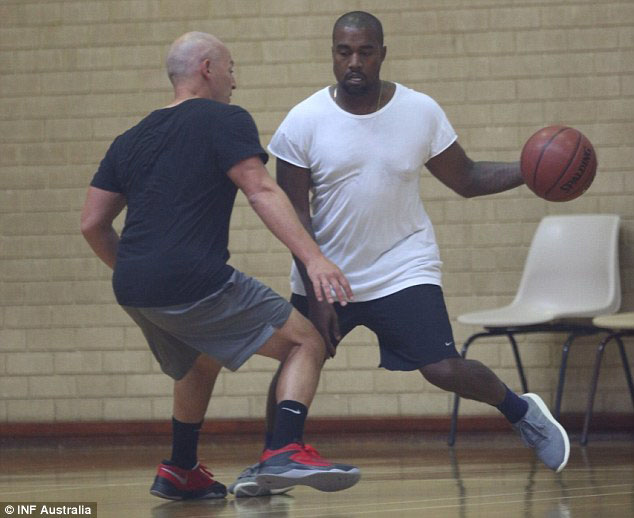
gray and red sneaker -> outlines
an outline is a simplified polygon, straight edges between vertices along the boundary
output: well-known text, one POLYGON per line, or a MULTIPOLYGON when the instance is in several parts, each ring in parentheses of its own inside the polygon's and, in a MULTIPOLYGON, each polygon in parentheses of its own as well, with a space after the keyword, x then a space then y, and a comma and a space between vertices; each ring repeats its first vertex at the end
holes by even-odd
POLYGON ((239 498, 246 497, 273 496, 285 493, 293 489, 293 486, 286 487, 279 489, 270 489, 266 487, 261 487, 257 484, 256 479, 260 466, 259 462, 244 469, 238 476, 235 482, 231 484, 227 487, 228 492, 239 498))
POLYGON ((356 484, 360 478, 360 470, 355 466, 333 463, 321 457, 317 451, 309 445, 298 443, 292 443, 276 450, 266 449, 261 456, 256 481, 258 486, 272 490, 277 490, 298 485, 306 485, 322 491, 331 492, 346 489, 356 484))
POLYGON ((172 464, 167 461, 163 461, 158 467, 154 482, 150 490, 151 494, 158 497, 173 500, 225 498, 227 492, 225 486, 213 479, 213 474, 204 466, 198 463, 190 470, 181 468, 172 464))

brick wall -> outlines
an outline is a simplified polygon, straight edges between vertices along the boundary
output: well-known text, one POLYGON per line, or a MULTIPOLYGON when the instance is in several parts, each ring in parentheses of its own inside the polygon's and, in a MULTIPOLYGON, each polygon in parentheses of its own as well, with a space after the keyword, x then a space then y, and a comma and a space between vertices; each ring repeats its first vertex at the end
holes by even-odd
MULTIPOLYGON (((590 191, 574 202, 554 205, 537 199, 525 187, 495 196, 463 201, 423 170, 422 194, 437 231, 443 257, 447 302, 451 314, 507 303, 515 292, 530 239, 540 218, 545 214, 608 212, 622 215, 621 260, 625 310, 634 308, 634 73, 634 4, 627 0, 559 0, 536 2, 509 0, 345 0, 2 0, 0 8, 0 422, 156 419, 171 416, 171 382, 156 367, 138 330, 114 302, 107 269, 93 255, 79 234, 79 213, 87 185, 111 139, 150 111, 170 101, 170 88, 162 66, 167 46, 180 34, 193 29, 214 33, 227 43, 236 62, 238 85, 233 101, 253 113, 265 144, 290 107, 331 80, 330 33, 335 17, 351 9, 369 10, 383 19, 388 52, 382 76, 426 92, 442 104, 459 133, 461 143, 473 159, 515 160, 525 139, 542 126, 560 122, 580 128, 592 139, 599 156, 599 173, 590 191)), ((423 382, 416 373, 396 374, 377 370, 378 353, 372 333, 358 328, 347 338, 335 359, 328 361, 312 411, 313 416, 447 415, 451 397, 423 382)), ((232 263, 288 296, 289 253, 271 237, 240 196, 232 224, 232 263)), ((265 390, 275 363, 256 357, 237 373, 221 373, 208 417, 261 417, 265 390)), ((554 336, 522 339, 531 387, 552 401, 556 381, 560 340, 554 336)), ((563 411, 582 410, 595 342, 588 339, 573 350, 563 411)), ((609 413, 630 410, 625 383, 613 350, 608 351, 595 408, 609 413)), ((519 386, 508 347, 498 340, 497 345, 473 347, 473 357, 484 361, 515 389, 519 386)), ((488 406, 465 402, 464 413, 490 414, 488 406)), ((455 324, 456 339, 461 343, 474 329, 455 324)))

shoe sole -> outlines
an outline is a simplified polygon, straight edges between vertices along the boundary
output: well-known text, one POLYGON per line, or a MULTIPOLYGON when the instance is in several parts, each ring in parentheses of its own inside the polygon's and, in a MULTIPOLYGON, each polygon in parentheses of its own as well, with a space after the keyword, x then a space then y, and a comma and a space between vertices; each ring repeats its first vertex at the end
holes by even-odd
POLYGON ((558 467, 555 471, 557 473, 561 472, 565 467, 569 459, 570 447, 569 439, 567 433, 563 427, 552 415, 550 411, 543 401, 541 397, 536 394, 531 393, 527 393, 522 396, 530 398, 538 407, 547 418, 555 425, 562 435, 564 439, 565 449, 565 453, 563 462, 558 467))
POLYGON ((150 494, 157 497, 170 500, 182 500, 183 498, 179 496, 174 496, 166 494, 156 490, 150 490, 150 494))
POLYGON ((238 498, 247 497, 251 497, 270 496, 283 494, 292 490, 294 486, 286 487, 278 489, 272 489, 260 486, 255 482, 246 482, 242 483, 239 483, 234 486, 230 492, 238 498))
POLYGON ((157 497, 169 500, 177 501, 184 500, 191 500, 214 499, 218 499, 225 498, 226 494, 222 493, 209 493, 203 496, 193 497, 185 497, 177 495, 171 495, 161 492, 157 490, 150 490, 150 494, 157 497))
POLYGON ((283 473, 277 474, 257 474, 256 481, 258 485, 271 490, 281 489, 296 485, 305 485, 324 492, 333 492, 343 490, 354 486, 360 479, 360 470, 356 469, 348 471, 321 471, 292 469, 283 473))

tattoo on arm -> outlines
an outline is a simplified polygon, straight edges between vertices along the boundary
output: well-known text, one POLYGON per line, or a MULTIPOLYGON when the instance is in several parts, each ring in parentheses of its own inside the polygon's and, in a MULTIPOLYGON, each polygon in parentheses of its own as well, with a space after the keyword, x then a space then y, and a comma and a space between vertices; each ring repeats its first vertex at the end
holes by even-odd
POLYGON ((494 162, 480 161, 473 163, 469 173, 469 196, 478 196, 499 193, 519 186, 524 183, 518 162, 494 162))

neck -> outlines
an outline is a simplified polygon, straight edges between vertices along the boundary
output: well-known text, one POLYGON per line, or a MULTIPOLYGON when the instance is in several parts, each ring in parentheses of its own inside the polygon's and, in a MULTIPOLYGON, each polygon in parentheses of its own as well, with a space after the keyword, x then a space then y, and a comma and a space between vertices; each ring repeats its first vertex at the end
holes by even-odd
POLYGON ((206 93, 200 86, 200 85, 191 81, 181 81, 174 85, 173 95, 174 95, 172 102, 166 107, 173 107, 187 100, 195 98, 204 98, 206 93))
POLYGON ((196 95, 190 95, 188 96, 175 96, 172 102, 166 106, 164 107, 167 108, 174 107, 189 99, 200 98, 200 96, 196 95))
POLYGON ((340 87, 337 83, 334 87, 332 94, 335 101, 340 107, 349 112, 355 114, 360 115, 372 113, 379 110, 382 104, 383 84, 383 80, 379 82, 362 95, 357 95, 349 94, 345 89, 340 87))

